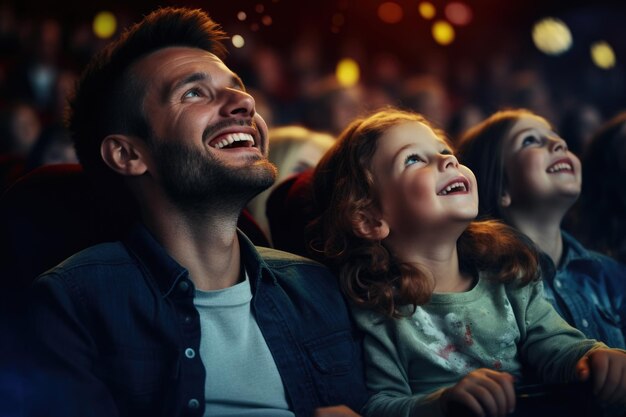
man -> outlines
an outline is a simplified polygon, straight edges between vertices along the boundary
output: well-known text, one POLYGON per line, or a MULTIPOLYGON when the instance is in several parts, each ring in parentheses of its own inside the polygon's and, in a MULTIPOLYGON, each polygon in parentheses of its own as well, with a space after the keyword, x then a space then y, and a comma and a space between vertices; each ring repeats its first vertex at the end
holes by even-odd
MULTIPOLYGON (((32 311, 38 366, 34 386, 47 385, 46 395, 40 394, 48 415, 201 416, 266 416, 353 415, 366 400, 360 347, 354 335, 348 313, 333 277, 320 265, 286 253, 254 247, 235 227, 240 211, 252 197, 272 184, 277 173, 267 159, 267 128, 238 76, 221 62, 223 31, 204 13, 197 10, 166 8, 153 12, 94 59, 85 72, 71 105, 70 127, 74 134, 77 153, 86 172, 105 190, 126 187, 134 197, 142 220, 123 242, 101 244, 81 252, 40 277, 34 286, 32 311)), ((113 194, 120 204, 129 204, 121 194, 113 194)))

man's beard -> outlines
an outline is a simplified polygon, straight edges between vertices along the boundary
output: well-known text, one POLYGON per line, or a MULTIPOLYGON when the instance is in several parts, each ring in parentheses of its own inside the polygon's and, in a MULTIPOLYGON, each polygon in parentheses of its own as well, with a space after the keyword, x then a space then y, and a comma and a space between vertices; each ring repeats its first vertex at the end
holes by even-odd
POLYGON ((184 210, 202 214, 209 210, 229 210, 240 211, 250 199, 273 184, 276 178, 276 168, 266 159, 254 157, 255 161, 238 169, 226 166, 208 152, 189 147, 179 140, 162 140, 152 136, 150 143, 157 166, 161 184, 169 200, 177 206, 184 210))

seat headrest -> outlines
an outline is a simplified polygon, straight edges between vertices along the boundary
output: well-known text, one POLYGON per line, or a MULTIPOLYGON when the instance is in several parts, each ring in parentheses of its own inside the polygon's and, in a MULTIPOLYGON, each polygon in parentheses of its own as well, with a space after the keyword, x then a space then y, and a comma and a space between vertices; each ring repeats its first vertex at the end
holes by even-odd
POLYGON ((275 248, 303 256, 309 256, 306 246, 305 237, 305 229, 307 225, 315 216, 312 191, 313 168, 301 173, 288 177, 273 189, 268 199, 266 213, 269 223, 273 243, 275 248))

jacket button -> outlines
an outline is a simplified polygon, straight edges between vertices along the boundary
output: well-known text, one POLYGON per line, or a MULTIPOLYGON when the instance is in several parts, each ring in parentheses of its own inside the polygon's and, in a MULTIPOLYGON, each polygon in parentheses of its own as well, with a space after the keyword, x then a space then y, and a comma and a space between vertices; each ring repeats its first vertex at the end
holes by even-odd
POLYGON ((185 356, 190 359, 193 359, 195 357, 195 353, 194 349, 190 348, 187 348, 185 351, 185 356))
POLYGON ((189 289, 190 288, 189 283, 185 280, 179 281, 178 288, 181 293, 186 293, 189 289))
POLYGON ((190 410, 196 410, 199 408, 200 404, 198 400, 194 398, 193 398, 189 400, 187 405, 190 410))

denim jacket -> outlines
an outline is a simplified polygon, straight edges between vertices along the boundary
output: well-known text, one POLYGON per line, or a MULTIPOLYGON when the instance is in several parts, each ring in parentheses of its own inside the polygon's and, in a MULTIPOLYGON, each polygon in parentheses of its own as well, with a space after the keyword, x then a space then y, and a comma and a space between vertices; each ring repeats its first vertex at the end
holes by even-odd
MULTIPOLYGON (((34 358, 39 365, 30 390, 33 414, 41 414, 37 407, 46 407, 46 415, 117 416, 202 416, 204 411, 204 391, 205 369, 198 354, 190 355, 191 350, 198 352, 201 337, 198 313, 193 304, 194 286, 187 270, 172 259, 143 226, 136 226, 126 241, 101 244, 82 251, 40 277, 34 285, 32 311, 33 344, 42 348, 34 358)), ((253 295, 252 308, 261 331, 273 356, 282 379, 292 411, 298 416, 310 416, 315 408, 328 405, 345 404, 358 411, 367 399, 360 343, 335 279, 327 269, 310 260, 275 250, 255 247, 243 234, 239 233, 242 260, 250 277, 253 295)))
POLYGON ((580 330, 588 337, 601 341, 613 348, 626 348, 625 338, 626 324, 626 267, 611 258, 586 249, 568 233, 562 231, 563 245, 563 255, 559 266, 555 270, 554 265, 547 256, 543 257, 542 262, 545 296, 568 323, 580 330))

